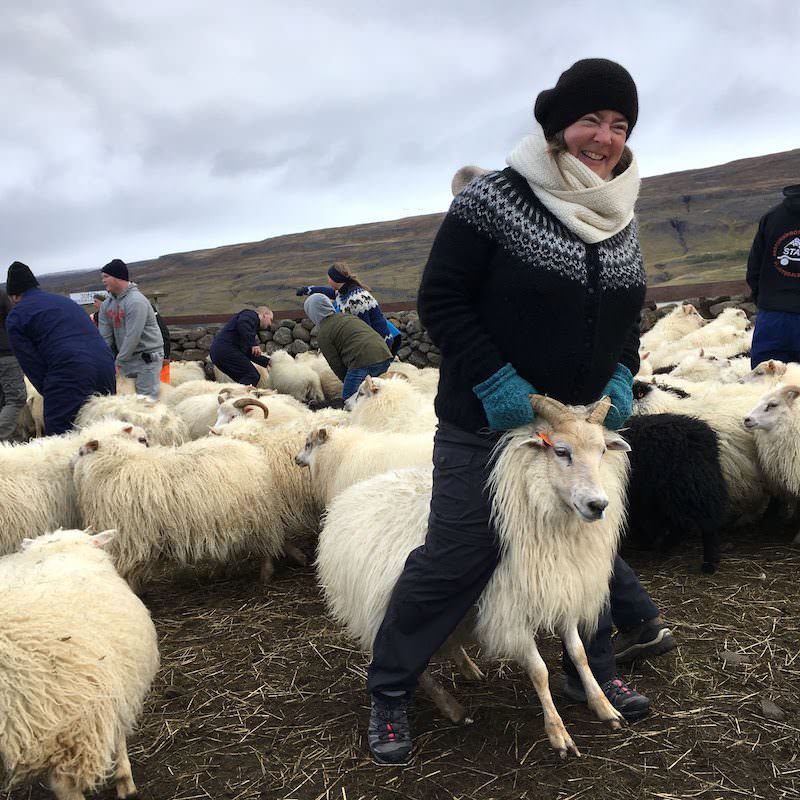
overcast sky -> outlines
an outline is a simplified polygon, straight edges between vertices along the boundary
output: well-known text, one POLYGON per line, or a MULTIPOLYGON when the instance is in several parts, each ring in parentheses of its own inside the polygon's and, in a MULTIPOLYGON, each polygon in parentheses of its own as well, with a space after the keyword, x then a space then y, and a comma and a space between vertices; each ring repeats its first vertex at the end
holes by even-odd
POLYGON ((39 273, 99 267, 115 256, 131 262, 168 253, 256 240, 286 233, 446 210, 451 176, 463 164, 502 167, 509 149, 531 128, 534 96, 578 58, 601 56, 618 60, 632 72, 639 89, 640 117, 630 143, 646 176, 800 147, 800 82, 797 78, 800 24, 799 0, 615 0, 611 2, 467 0, 323 0, 318 2, 257 0, 138 0, 130 3, 113 0, 3 0, 0 9, 0 84, 4 110, 0 130, 0 282, 10 261, 20 259, 39 273))

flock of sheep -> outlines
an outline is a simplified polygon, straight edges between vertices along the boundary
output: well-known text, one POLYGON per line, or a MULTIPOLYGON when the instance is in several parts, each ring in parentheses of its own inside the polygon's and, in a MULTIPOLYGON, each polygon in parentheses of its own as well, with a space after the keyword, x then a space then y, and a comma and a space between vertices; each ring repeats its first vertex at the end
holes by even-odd
MULTIPOLYGON (((257 388, 205 378, 201 364, 172 364, 172 383, 156 401, 125 393, 89 399, 69 434, 0 447, 0 587, 6 620, 0 631, 0 710, 7 726, 0 738, 0 754, 12 783, 45 772, 58 800, 77 800, 112 777, 121 799, 136 792, 125 745, 158 667, 157 641, 147 610, 135 594, 163 564, 228 564, 241 559, 259 559, 263 584, 268 582, 280 557, 306 563, 297 537, 319 530, 316 564, 319 582, 331 612, 368 651, 408 552, 424 541, 430 494, 437 371, 395 362, 381 378, 367 378, 343 410, 308 408, 341 394, 341 385, 320 356, 276 353, 257 388)), ((542 703, 549 742, 558 753, 578 752, 550 698, 547 668, 536 649, 536 631, 558 632, 579 669, 593 713, 616 728, 621 721, 590 674, 578 632, 591 629, 606 599, 612 561, 624 531, 669 543, 687 535, 703 539, 703 568, 711 572, 720 564, 720 532, 728 525, 758 518, 772 496, 800 496, 800 425, 794 402, 800 394, 800 367, 771 361, 749 370, 749 324, 743 312, 728 310, 709 323, 688 304, 675 309, 642 338, 642 368, 635 385, 634 415, 620 434, 603 428, 607 399, 590 408, 567 407, 548 397, 532 397, 535 423, 506 433, 492 472, 493 504, 504 557, 475 610, 443 648, 468 678, 483 677, 463 646, 478 640, 484 654, 517 660, 528 673, 542 703)), ((450 720, 465 721, 465 709, 426 671, 420 684, 450 720)))

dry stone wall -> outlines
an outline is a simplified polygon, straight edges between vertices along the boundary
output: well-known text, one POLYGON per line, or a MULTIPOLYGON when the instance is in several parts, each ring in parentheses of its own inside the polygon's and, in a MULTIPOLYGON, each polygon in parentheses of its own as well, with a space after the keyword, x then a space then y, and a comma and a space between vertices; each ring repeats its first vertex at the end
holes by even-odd
MULTIPOLYGON (((398 355, 400 359, 421 368, 429 366, 439 366, 441 359, 440 351, 433 343, 421 324, 416 310, 389 314, 389 318, 401 332, 401 345, 398 355)), ((265 330, 258 333, 267 355, 279 349, 284 349, 293 355, 304 352, 319 350, 316 336, 317 328, 308 318, 297 320, 287 319, 278 321, 265 330)), ((214 336, 222 326, 220 324, 187 328, 170 326, 173 360, 203 360, 207 356, 214 336)), ((708 319, 714 318, 726 308, 735 307, 743 309, 751 319, 755 319, 756 307, 745 295, 730 296, 724 295, 712 297, 689 297, 683 302, 690 302, 708 319)), ((661 316, 665 315, 674 307, 675 302, 657 307, 654 302, 642 308, 642 332, 649 330, 661 316)))

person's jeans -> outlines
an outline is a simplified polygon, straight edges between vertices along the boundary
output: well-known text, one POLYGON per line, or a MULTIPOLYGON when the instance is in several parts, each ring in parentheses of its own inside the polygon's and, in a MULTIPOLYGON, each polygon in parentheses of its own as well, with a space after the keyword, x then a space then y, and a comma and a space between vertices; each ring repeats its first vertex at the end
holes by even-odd
POLYGON ((776 359, 785 362, 795 362, 800 360, 800 313, 760 310, 756 319, 751 349, 751 367, 755 368, 759 363, 771 359, 776 359))
POLYGON ((19 415, 27 400, 27 393, 22 372, 17 361, 14 356, 2 356, 0 360, 0 441, 10 441, 14 436, 18 425, 19 415))
POLYGON ((374 377, 378 376, 386 372, 393 359, 388 359, 384 361, 369 365, 365 367, 349 369, 346 374, 343 384, 342 395, 343 400, 347 400, 351 396, 357 392, 359 387, 367 375, 374 377))

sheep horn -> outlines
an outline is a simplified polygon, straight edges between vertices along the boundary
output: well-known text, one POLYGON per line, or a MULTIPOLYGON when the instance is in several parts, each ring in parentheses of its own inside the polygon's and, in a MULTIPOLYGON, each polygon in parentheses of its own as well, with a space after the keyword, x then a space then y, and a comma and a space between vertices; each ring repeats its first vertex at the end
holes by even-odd
POLYGON ((220 405, 224 402, 229 399, 233 392, 230 388, 224 388, 219 391, 217 398, 220 405))
POLYGON ((240 409, 244 409, 250 406, 255 406, 263 410, 265 420, 269 414, 269 409, 257 399, 250 397, 244 397, 237 400, 233 403, 234 408, 240 409))
POLYGON ((609 396, 605 395, 598 401, 587 416, 586 421, 590 423, 602 424, 606 417, 611 405, 611 400, 609 396))
POLYGON ((554 427, 575 418, 573 413, 565 406, 561 403, 553 398, 543 395, 535 395, 533 394, 528 396, 534 413, 542 417, 554 427))

